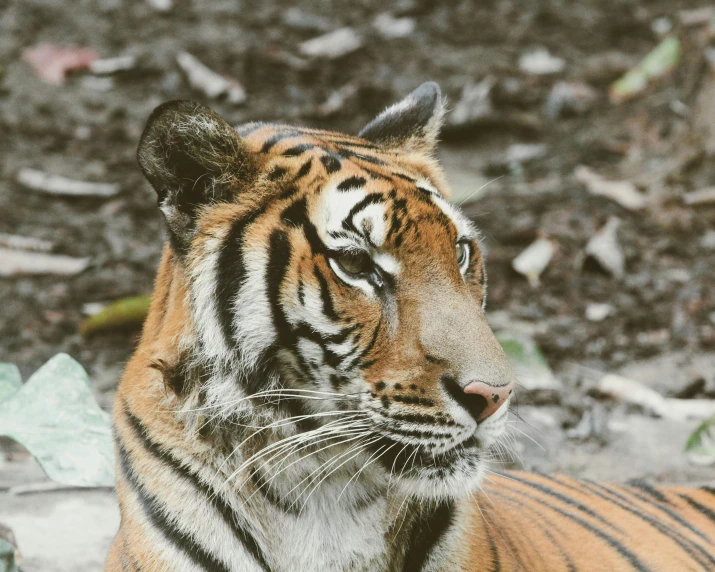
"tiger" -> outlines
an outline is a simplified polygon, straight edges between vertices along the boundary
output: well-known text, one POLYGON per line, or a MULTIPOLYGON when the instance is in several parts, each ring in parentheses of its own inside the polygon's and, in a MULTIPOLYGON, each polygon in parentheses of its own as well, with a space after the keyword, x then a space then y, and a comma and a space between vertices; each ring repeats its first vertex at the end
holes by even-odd
POLYGON ((646 483, 606 484, 559 476, 500 471, 489 463, 505 437, 517 378, 485 318, 486 272, 478 228, 450 201, 450 187, 434 155, 446 104, 438 86, 429 81, 378 115, 356 135, 258 121, 233 127, 204 105, 187 101, 166 102, 151 113, 138 145, 138 164, 156 193, 168 236, 142 336, 118 387, 113 413, 120 526, 106 559, 106 571, 509 571, 715 570, 715 490, 706 488, 658 487, 646 483))

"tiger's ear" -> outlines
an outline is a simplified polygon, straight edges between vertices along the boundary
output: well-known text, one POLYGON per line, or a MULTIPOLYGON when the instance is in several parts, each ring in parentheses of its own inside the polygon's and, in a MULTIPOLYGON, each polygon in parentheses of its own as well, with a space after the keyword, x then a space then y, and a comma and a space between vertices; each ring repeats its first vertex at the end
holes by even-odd
POLYGON ((214 203, 231 200, 236 192, 252 180, 253 176, 250 153, 246 145, 234 129, 212 110, 198 103, 187 101, 171 101, 156 108, 150 116, 139 143, 137 158, 142 171, 157 193, 159 205, 167 221, 172 244, 180 253, 185 251, 193 235, 200 209, 214 203))
POLYGON ((383 146, 431 153, 436 145, 445 112, 445 105, 439 86, 433 82, 427 82, 422 84, 401 101, 389 107, 364 127, 358 135, 364 139, 383 146))

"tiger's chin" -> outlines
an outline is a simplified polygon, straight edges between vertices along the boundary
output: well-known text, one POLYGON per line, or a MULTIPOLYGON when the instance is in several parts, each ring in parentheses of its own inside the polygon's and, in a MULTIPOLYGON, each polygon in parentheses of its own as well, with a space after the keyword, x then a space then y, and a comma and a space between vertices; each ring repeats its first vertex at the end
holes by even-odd
POLYGON ((463 498, 479 490, 486 473, 486 462, 481 454, 464 454, 446 463, 442 462, 414 469, 407 474, 396 478, 396 488, 405 494, 423 499, 439 501, 463 498))
POLYGON ((506 426, 506 416, 501 414, 499 418, 480 424, 473 435, 452 448, 434 453, 421 447, 403 445, 386 437, 383 442, 391 450, 397 450, 398 454, 382 456, 383 463, 390 471, 395 488, 404 494, 438 501, 462 498, 474 493, 480 489, 487 471, 488 459, 492 457, 490 450, 505 432, 506 426))

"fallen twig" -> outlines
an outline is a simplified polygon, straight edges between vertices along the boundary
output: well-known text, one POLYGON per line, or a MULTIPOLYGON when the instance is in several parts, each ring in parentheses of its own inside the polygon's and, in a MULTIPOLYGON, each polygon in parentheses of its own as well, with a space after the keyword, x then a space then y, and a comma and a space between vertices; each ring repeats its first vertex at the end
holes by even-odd
POLYGON ((7 277, 23 275, 39 275, 43 274, 66 275, 75 275, 86 269, 90 262, 90 258, 77 258, 61 255, 56 255, 40 252, 24 251, 4 248, 0 248, 0 276, 7 277))
POLYGON ((107 183, 99 183, 82 181, 71 179, 58 175, 48 173, 34 169, 24 168, 17 173, 17 181, 25 187, 31 190, 51 194, 67 196, 84 196, 107 197, 112 196, 118 193, 120 189, 119 184, 107 183))

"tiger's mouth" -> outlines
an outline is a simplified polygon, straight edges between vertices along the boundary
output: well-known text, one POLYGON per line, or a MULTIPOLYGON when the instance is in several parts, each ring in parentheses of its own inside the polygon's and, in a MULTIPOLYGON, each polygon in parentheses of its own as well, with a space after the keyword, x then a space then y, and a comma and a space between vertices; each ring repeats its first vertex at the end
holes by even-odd
POLYGON ((372 452, 395 479, 421 478, 426 474, 431 476, 436 475, 445 478, 451 475, 458 467, 466 463, 476 464, 480 462, 485 451, 482 442, 477 435, 473 435, 455 446, 445 450, 435 451, 421 443, 407 443, 385 435, 371 445, 372 452))

